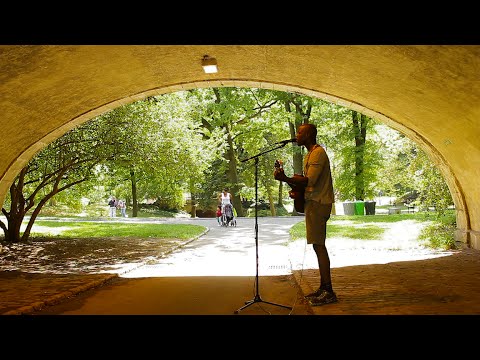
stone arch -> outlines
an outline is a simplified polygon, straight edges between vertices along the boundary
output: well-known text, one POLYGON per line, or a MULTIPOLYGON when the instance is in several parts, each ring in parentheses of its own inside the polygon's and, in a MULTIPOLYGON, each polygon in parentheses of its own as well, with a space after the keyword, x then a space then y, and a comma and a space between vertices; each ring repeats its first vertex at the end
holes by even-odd
POLYGON ((441 170, 448 184, 457 208, 457 239, 470 247, 480 250, 480 209, 478 179, 480 175, 480 122, 480 84, 478 77, 480 66, 480 46, 476 45, 119 45, 0 45, 0 200, 2 204, 11 183, 24 164, 39 150, 73 126, 120 104, 133 101, 149 94, 178 91, 191 87, 231 86, 266 87, 286 91, 297 91, 307 95, 323 97, 375 118, 401 132, 418 143, 441 170), (204 54, 217 58, 219 70, 218 74, 205 74, 201 66, 204 54))
POLYGON ((457 227, 456 237, 459 242, 468 244, 468 238, 465 230, 470 229, 470 221, 467 206, 460 183, 446 160, 437 149, 420 134, 414 130, 395 120, 355 102, 354 99, 343 99, 330 94, 289 84, 283 84, 260 81, 236 80, 209 80, 174 84, 167 86, 140 92, 121 99, 116 100, 86 112, 64 124, 60 127, 49 133, 22 152, 7 170, 3 180, 0 184, 0 203, 3 203, 6 192, 18 173, 30 160, 40 150, 75 127, 90 120, 99 115, 123 105, 144 99, 148 97, 197 88, 227 87, 229 86, 259 88, 296 93, 321 99, 351 109, 375 119, 402 133, 420 146, 440 170, 448 186, 453 199, 456 211, 457 227))

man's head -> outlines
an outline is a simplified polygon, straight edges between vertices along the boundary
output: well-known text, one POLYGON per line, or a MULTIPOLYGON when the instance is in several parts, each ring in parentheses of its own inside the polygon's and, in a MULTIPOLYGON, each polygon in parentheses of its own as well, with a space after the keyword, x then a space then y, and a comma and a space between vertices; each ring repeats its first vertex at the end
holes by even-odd
POLYGON ((296 136, 297 140, 298 141, 296 141, 299 146, 303 145, 316 144, 317 129, 315 125, 313 124, 307 123, 309 124, 303 124, 298 127, 296 136))

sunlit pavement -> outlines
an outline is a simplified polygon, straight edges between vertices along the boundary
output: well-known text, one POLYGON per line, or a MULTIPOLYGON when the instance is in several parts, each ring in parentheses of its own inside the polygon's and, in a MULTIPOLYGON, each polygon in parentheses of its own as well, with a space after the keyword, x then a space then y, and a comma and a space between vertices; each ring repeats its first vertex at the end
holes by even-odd
MULTIPOLYGON (((183 221, 208 227, 209 231, 205 235, 174 252, 166 258, 158 260, 156 264, 142 266, 136 269, 123 274, 122 277, 136 278, 141 277, 196 276, 255 276, 257 267, 257 255, 255 223, 255 218, 237 218, 237 226, 222 227, 218 225, 215 219, 176 220, 177 223, 183 221)), ((291 274, 292 265, 288 247, 289 229, 298 222, 303 220, 303 217, 287 217, 283 218, 258 218, 258 272, 260 276, 279 275, 291 274)))
MULTIPOLYGON (((479 276, 477 262, 479 251, 463 252, 460 260, 454 259, 440 262, 415 264, 415 260, 449 258, 453 252, 437 251, 422 248, 416 240, 423 224, 408 220, 389 225, 383 240, 358 241, 327 236, 327 246, 329 250, 333 277, 341 302, 330 308, 316 307, 312 309, 315 314, 325 314, 325 311, 335 314, 378 313, 439 313, 478 312, 472 302, 480 297, 476 290, 476 283, 479 276), (458 299, 469 300, 459 306, 450 299, 452 295, 443 295, 441 291, 452 294, 453 288, 458 299), (456 269, 452 274, 455 280, 450 281, 444 277, 452 266, 456 269), (417 292, 413 294, 404 287, 410 281, 417 292), (419 268, 423 271, 411 270, 411 279, 405 277, 410 268, 419 268), (378 271, 376 267, 368 264, 387 264, 378 271), (392 297, 390 307, 386 306, 385 299, 392 297), (442 286, 435 285, 440 277, 442 286), (415 305, 423 301, 423 308, 415 305), (403 268, 402 261, 410 264, 403 268), (384 307, 377 307, 380 301, 384 307), (409 305, 412 301, 416 308, 409 305), (389 278, 381 279, 389 274, 389 278), (467 291, 472 294, 463 294, 467 291)), ((185 278, 230 277, 251 277, 256 275, 257 259, 259 276, 294 275, 295 281, 305 295, 318 285, 318 265, 311 245, 307 245, 305 239, 290 241, 289 229, 305 218, 300 217, 262 217, 258 219, 258 260, 257 256, 255 218, 237 218, 237 227, 219 227, 215 219, 117 219, 113 221, 190 223, 204 226, 208 229, 205 234, 191 241, 160 259, 155 259, 150 263, 121 264, 114 273, 125 278, 162 278, 181 277, 185 278)), ((51 294, 53 298, 66 298, 72 290, 84 291, 89 286, 103 281, 98 274, 76 279, 78 284, 69 277, 65 278, 59 277, 54 286, 48 286, 49 291, 65 290, 59 295, 51 294)), ((11 283, 18 289, 18 281, 31 281, 28 293, 32 295, 31 280, 22 278, 11 283)), ((266 299, 280 299, 272 292, 266 299)), ((31 306, 27 306, 25 313, 32 312, 31 306)), ((28 302, 28 297, 16 297, 28 302)), ((226 310, 218 308, 219 314, 226 310)))
MULTIPOLYGON (((479 289, 474 284, 478 278, 479 268, 476 264, 480 251, 439 251, 426 249, 420 245, 417 239, 424 224, 408 221, 389 224, 382 240, 357 241, 343 238, 327 238, 335 289, 339 300, 337 304, 311 308, 313 315, 375 314, 379 315, 398 314, 475 314, 480 312, 479 289), (449 271, 456 264, 461 264, 464 273, 456 274, 449 271)), ((210 228, 209 232, 156 264, 143 266, 121 276, 131 278, 149 277, 244 276, 254 276, 256 272, 255 219, 237 219, 237 227, 218 227, 214 220, 200 220, 196 222, 210 228)), ((296 283, 304 295, 316 289, 319 280, 318 267, 314 252, 304 239, 289 242, 289 229, 304 217, 258 218, 258 274, 262 276, 293 274, 296 283)), ((278 299, 274 294, 270 299, 278 299)))
MULTIPOLYGON (((185 222, 198 224, 210 228, 207 233, 152 265, 143 265, 120 276, 129 278, 179 276, 255 276, 257 263, 255 218, 238 218, 236 227, 224 227, 218 225, 215 219, 185 219, 169 220, 173 222, 185 222)), ((327 247, 329 251, 332 268, 355 265, 384 264, 397 261, 427 259, 447 255, 451 253, 423 248, 418 242, 417 238, 424 224, 409 220, 389 225, 383 239, 363 241, 341 238, 329 238, 327 233, 327 247)), ((304 219, 301 215, 294 217, 258 217, 258 272, 260 276, 281 275, 292 274, 293 270, 318 269, 317 261, 311 245, 307 245, 305 239, 290 241, 289 231, 292 226, 304 219)))

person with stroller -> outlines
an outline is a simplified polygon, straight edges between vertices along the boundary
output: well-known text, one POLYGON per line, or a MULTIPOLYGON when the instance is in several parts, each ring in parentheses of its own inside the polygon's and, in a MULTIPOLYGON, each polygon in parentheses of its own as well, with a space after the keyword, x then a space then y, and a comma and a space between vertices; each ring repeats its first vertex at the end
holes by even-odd
POLYGON ((232 204, 229 203, 224 205, 222 213, 222 225, 225 226, 232 226, 236 225, 236 221, 234 218, 234 209, 232 204))
POLYGON ((226 204, 231 204, 232 197, 228 190, 228 188, 224 188, 222 192, 220 193, 219 197, 222 213, 224 212, 224 208, 226 204))
POLYGON ((234 215, 235 209, 233 208, 232 199, 232 195, 229 193, 228 188, 225 187, 219 196, 220 205, 221 207, 222 219, 221 224, 225 226, 232 225, 237 222, 235 221, 234 223, 234 215))

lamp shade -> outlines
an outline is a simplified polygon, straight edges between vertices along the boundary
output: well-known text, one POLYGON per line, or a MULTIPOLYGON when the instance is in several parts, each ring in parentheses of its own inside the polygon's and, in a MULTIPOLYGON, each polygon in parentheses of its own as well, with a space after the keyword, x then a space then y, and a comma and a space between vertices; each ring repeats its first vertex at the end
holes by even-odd
POLYGON ((214 58, 212 58, 207 55, 205 55, 202 60, 202 66, 204 70, 205 73, 217 73, 218 70, 217 65, 217 60, 214 58))

